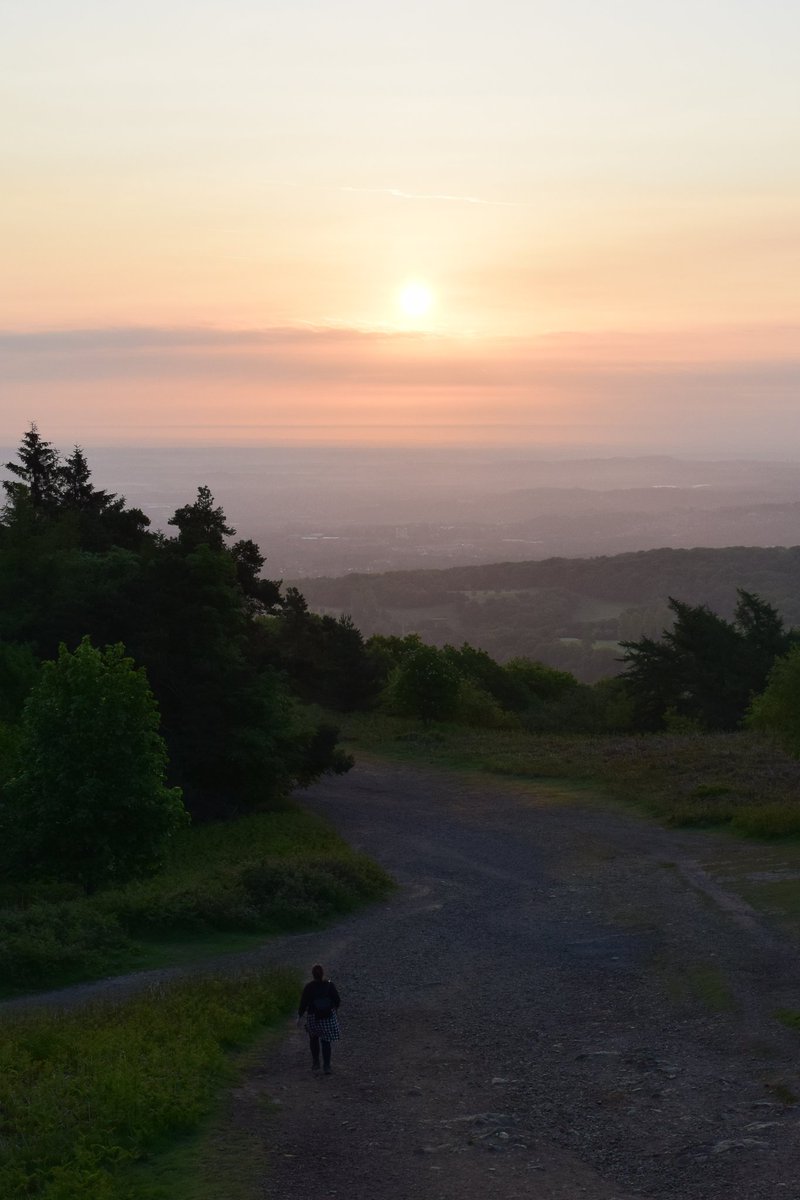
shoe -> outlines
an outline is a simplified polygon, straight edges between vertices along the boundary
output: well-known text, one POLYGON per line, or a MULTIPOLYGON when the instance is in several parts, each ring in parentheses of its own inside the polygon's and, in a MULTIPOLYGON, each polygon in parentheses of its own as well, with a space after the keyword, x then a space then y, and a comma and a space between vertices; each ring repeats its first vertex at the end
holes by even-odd
POLYGON ((312 1065, 312 1072, 318 1072, 320 1069, 320 1064, 317 1062, 313 1062, 312 1065))
POLYGON ((324 1069, 323 1073, 326 1075, 331 1075, 332 1073, 332 1068, 329 1066, 325 1066, 324 1069))

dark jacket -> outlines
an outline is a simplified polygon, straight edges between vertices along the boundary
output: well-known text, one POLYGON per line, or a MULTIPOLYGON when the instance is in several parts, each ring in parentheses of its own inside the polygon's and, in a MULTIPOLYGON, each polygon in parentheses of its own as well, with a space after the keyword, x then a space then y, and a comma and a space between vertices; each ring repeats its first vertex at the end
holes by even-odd
POLYGON ((312 980, 304 986, 297 1015, 301 1016, 312 1007, 314 1000, 319 993, 330 997, 332 1009, 338 1009, 340 1005, 340 999, 337 989, 331 980, 312 980))

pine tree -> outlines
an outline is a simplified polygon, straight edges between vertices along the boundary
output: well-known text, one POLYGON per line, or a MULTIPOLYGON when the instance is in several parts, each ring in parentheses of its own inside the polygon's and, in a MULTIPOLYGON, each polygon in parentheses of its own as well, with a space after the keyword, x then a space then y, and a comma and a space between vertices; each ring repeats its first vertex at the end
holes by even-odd
POLYGON ((44 440, 39 433, 36 423, 32 423, 29 429, 24 435, 17 453, 19 462, 7 462, 5 466, 17 479, 3 482, 3 487, 9 499, 9 505, 12 509, 25 499, 36 512, 52 512, 58 507, 62 485, 61 466, 58 452, 52 444, 44 440))
POLYGON ((94 487, 91 481, 91 471, 83 449, 76 444, 72 453, 59 468, 61 487, 60 499, 62 507, 86 513, 100 513, 111 507, 119 510, 125 501, 119 501, 115 495, 94 487))
POLYGON ((226 524, 227 519, 222 508, 216 505, 209 486, 203 485, 198 488, 197 499, 193 504, 180 507, 169 520, 168 524, 178 528, 178 540, 182 549, 190 552, 205 544, 215 551, 223 550, 225 546, 224 538, 235 535, 236 530, 226 524))

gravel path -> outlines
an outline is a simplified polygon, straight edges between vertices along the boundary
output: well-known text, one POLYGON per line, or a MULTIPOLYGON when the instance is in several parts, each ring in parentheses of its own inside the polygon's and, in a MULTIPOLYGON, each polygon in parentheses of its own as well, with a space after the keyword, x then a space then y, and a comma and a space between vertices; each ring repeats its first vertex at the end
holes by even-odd
MULTIPOLYGON (((230 1119, 256 1139, 270 1164, 256 1192, 264 1200, 346 1197, 350 1200, 452 1200, 587 1197, 597 1200, 767 1200, 800 1198, 800 1111, 790 1100, 800 1094, 799 1037, 774 1020, 776 1009, 800 1006, 799 959, 740 902, 717 890, 693 859, 722 842, 711 836, 670 832, 626 812, 579 803, 556 803, 553 794, 373 762, 310 791, 309 805, 328 815, 351 844, 377 858, 403 885, 395 900, 328 931, 285 943, 280 954, 296 963, 324 962, 342 992, 343 1041, 335 1047, 333 1077, 313 1077, 304 1034, 295 1030, 262 1058, 236 1097, 230 1119), (264 1095, 279 1101, 274 1113, 265 1116, 264 1095)), ((738 849, 726 838, 727 857, 738 849)))
MULTIPOLYGON (((217 1200, 245 1194, 253 1200, 485 1200, 642 1200, 800 1200, 800 1074, 797 1061, 800 1037, 774 1019, 780 1008, 800 1009, 799 954, 740 901, 713 884, 699 864, 714 858, 747 863, 755 848, 719 836, 668 831, 625 810, 558 792, 371 761, 304 794, 304 803, 328 816, 352 845, 379 860, 402 885, 391 901, 354 915, 327 931, 275 940, 256 953, 223 959, 227 970, 241 962, 324 963, 342 992, 343 1041, 335 1046, 332 1077, 312 1076, 305 1035, 291 1024, 283 1041, 261 1050, 234 1096, 211 1147, 213 1176, 230 1178, 217 1200)), ((70 1005, 98 995, 120 995, 174 973, 161 971, 51 993, 40 1002, 70 1005)))

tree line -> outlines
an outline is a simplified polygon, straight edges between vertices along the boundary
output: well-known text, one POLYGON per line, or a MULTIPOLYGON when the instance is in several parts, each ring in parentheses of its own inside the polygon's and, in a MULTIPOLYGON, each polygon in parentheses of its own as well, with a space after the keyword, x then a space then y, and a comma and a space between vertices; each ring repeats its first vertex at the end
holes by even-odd
POLYGON ((659 636, 621 643, 621 674, 590 685, 580 683, 572 674, 520 656, 500 664, 486 652, 469 645, 436 647, 424 644, 418 635, 372 637, 365 645, 376 663, 383 682, 380 703, 390 711, 427 720, 446 720, 486 727, 522 728, 530 731, 580 734, 733 731, 746 726, 773 731, 792 753, 800 749, 800 630, 787 628, 775 608, 755 594, 739 588, 732 621, 724 619, 704 604, 692 605, 670 597, 667 608, 673 620, 659 636))
POLYGON ((0 518, 0 862, 9 878, 69 878, 90 891, 154 868, 172 833, 187 820, 218 820, 283 803, 292 788, 353 764, 338 744, 338 728, 324 713, 382 709, 424 721, 452 721, 477 727, 572 733, 734 730, 747 723, 776 731, 791 750, 800 748, 800 638, 758 594, 740 589, 730 621, 704 605, 669 599, 670 625, 660 634, 622 643, 620 675, 584 685, 570 673, 520 655, 502 663, 472 644, 430 646, 418 634, 363 636, 351 618, 315 615, 298 589, 264 577, 265 557, 253 540, 239 539, 207 486, 171 516, 167 534, 152 530, 145 514, 114 494, 94 486, 85 453, 78 446, 64 459, 33 425, 24 436, 4 486, 6 499, 0 518))
POLYGON ((151 530, 147 516, 120 497, 94 486, 86 455, 78 446, 65 458, 33 426, 25 433, 6 481, 0 528, 0 854, 8 875, 53 874, 77 879, 90 889, 154 865, 166 837, 189 814, 195 820, 223 819, 256 808, 281 804, 288 792, 328 771, 346 771, 351 761, 337 745, 337 730, 305 701, 317 700, 313 685, 295 688, 308 664, 290 665, 296 596, 262 574, 266 559, 252 540, 239 540, 206 486, 169 519, 170 535, 151 530))
POLYGON ((738 587, 770 601, 790 624, 800 624, 800 547, 731 547, 724 548, 660 549, 582 559, 553 558, 535 561, 307 579, 301 585, 310 605, 318 611, 350 613, 365 635, 414 632, 435 645, 470 643, 482 647, 501 662, 522 655, 572 673, 588 684, 621 672, 620 642, 658 637, 674 618, 666 603, 669 594, 692 606, 704 604, 729 621, 733 618, 738 587))

